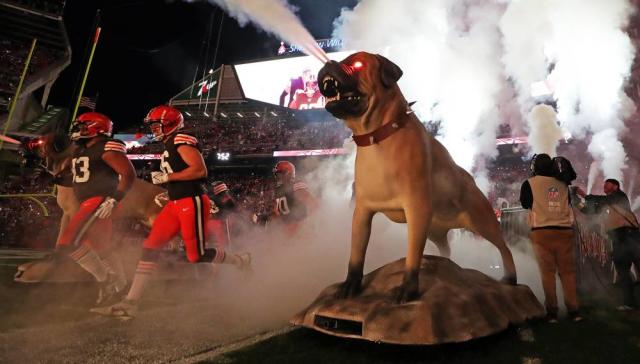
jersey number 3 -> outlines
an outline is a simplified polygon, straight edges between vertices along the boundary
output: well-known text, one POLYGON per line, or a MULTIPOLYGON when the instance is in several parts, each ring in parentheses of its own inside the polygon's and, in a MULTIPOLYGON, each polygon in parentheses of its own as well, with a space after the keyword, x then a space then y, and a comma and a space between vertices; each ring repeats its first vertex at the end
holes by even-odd
POLYGON ((83 183, 88 181, 90 177, 89 163, 89 159, 86 155, 81 157, 75 158, 72 159, 72 165, 73 183, 83 183))

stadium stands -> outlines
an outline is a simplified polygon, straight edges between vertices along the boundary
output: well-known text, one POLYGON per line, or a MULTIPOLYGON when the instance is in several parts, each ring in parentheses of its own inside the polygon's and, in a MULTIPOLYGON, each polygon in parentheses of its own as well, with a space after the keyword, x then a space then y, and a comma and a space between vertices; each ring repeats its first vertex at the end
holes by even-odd
POLYGON ((65 28, 61 16, 64 1, 51 1, 25 0, 23 1, 6 1, 0 2, 0 33, 2 37, 0 41, 0 124, 4 123, 7 117, 10 101, 15 95, 24 66, 27 60, 33 38, 37 40, 36 46, 28 70, 26 78, 16 105, 9 131, 16 131, 25 122, 29 122, 38 117, 44 111, 43 106, 47 104, 49 90, 64 68, 70 63, 71 51, 65 28), (37 98, 33 93, 39 90, 43 90, 37 98))

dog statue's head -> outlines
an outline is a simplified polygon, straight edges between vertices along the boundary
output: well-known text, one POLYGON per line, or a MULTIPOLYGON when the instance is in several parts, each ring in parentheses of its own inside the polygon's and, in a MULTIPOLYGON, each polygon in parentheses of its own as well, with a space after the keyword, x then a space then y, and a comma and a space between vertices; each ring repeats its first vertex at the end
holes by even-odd
POLYGON ((338 118, 343 119, 358 117, 364 114, 370 107, 372 98, 379 98, 393 88, 402 75, 402 70, 395 64, 383 56, 363 52, 359 52, 351 55, 340 62, 334 61, 327 62, 318 74, 320 92, 326 99, 325 108, 333 115, 338 118))

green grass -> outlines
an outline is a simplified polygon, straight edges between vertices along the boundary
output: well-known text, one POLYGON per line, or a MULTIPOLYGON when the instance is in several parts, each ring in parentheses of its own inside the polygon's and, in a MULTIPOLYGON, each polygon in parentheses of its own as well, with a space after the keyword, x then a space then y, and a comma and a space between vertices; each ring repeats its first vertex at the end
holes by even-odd
POLYGON ((299 329, 223 355, 206 362, 213 363, 420 363, 524 363, 526 358, 539 358, 543 364, 554 363, 568 364, 573 363, 640 363, 640 313, 619 313, 612 310, 592 306, 585 309, 586 320, 579 323, 561 321, 557 324, 533 323, 529 327, 534 333, 535 342, 524 342, 520 340, 517 328, 511 328, 497 335, 461 344, 453 344, 425 347, 413 347, 378 344, 357 340, 347 340, 326 335, 307 329, 299 329))

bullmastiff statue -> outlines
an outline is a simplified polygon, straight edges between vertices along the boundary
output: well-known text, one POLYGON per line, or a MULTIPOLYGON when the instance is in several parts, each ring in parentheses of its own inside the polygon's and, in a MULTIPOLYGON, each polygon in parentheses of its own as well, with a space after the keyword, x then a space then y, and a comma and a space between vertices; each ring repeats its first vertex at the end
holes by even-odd
POLYGON ((402 284, 394 293, 395 302, 404 303, 418 298, 419 270, 427 237, 434 242, 443 256, 451 255, 446 233, 451 229, 465 228, 483 237, 499 248, 505 272, 502 282, 513 284, 517 281, 513 258, 504 240, 492 208, 470 174, 456 164, 444 146, 434 138, 412 112, 397 83, 403 72, 399 67, 384 57, 359 51, 340 62, 330 61, 319 72, 320 90, 326 99, 326 109, 352 130, 357 147, 355 167, 355 207, 352 222, 351 251, 347 276, 337 293, 340 298, 355 296, 360 292, 367 247, 370 237, 373 214, 381 212, 394 222, 408 224, 408 248, 402 284))

